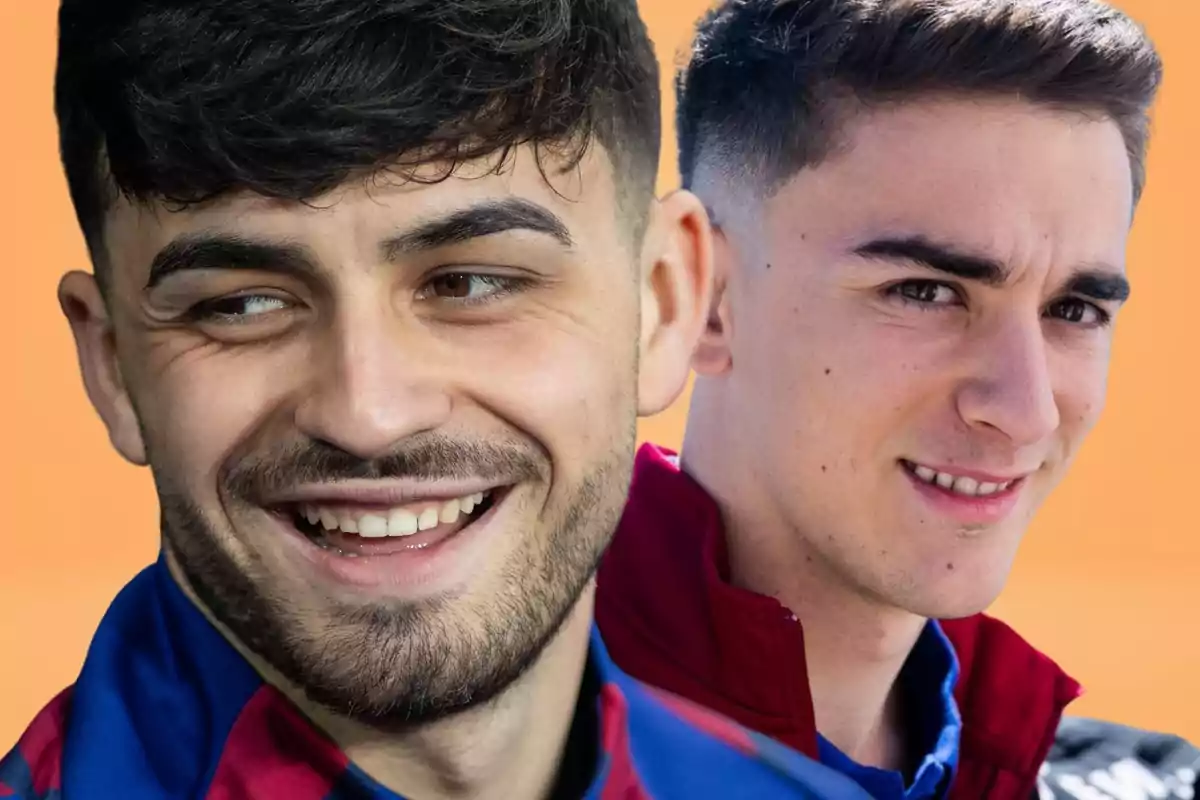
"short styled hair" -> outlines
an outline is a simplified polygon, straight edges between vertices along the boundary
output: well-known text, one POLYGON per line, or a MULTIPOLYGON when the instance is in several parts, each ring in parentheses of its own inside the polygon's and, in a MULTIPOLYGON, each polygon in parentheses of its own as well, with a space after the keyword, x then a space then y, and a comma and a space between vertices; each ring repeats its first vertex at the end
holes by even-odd
POLYGON ((74 207, 100 275, 104 215, 116 196, 188 205, 245 190, 276 198, 310 200, 354 177, 389 170, 412 180, 417 167, 445 164, 444 178, 465 161, 499 154, 502 165, 516 146, 534 144, 540 157, 550 151, 573 168, 593 141, 610 154, 620 195, 648 202, 653 193, 660 148, 660 99, 657 60, 634 0, 125 0, 62 0, 55 96, 62 158, 74 207))
POLYGON ((1123 13, 1098 0, 724 0, 701 21, 690 59, 678 78, 677 128, 681 171, 686 187, 691 185, 701 164, 716 170, 721 177, 750 181, 767 196, 805 167, 816 166, 837 146, 839 120, 849 101, 867 107, 935 94, 1008 95, 1052 108, 1098 115, 1116 122, 1125 137, 1137 199, 1143 190, 1150 110, 1162 78, 1162 61, 1142 28, 1123 13))

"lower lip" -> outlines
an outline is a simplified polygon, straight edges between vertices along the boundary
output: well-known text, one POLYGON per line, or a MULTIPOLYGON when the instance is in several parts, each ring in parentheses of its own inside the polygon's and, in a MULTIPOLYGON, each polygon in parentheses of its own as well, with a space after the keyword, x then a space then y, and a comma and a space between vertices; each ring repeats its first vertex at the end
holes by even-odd
POLYGON ((486 543, 497 526, 496 518, 507 505, 512 490, 506 490, 497 497, 485 513, 457 531, 431 540, 418 534, 413 537, 413 546, 396 549, 393 539, 365 543, 360 555, 347 556, 317 544, 283 517, 271 515, 275 523, 285 529, 283 538, 325 578, 336 584, 359 589, 375 589, 398 595, 434 595, 452 591, 467 584, 471 576, 485 560, 486 543))
POLYGON ((1006 489, 987 496, 968 496, 950 491, 936 484, 926 483, 901 464, 901 469, 921 497, 943 515, 963 524, 978 525, 994 524, 1009 516, 1018 501, 1020 493, 1024 486, 1025 479, 1017 479, 1006 489))

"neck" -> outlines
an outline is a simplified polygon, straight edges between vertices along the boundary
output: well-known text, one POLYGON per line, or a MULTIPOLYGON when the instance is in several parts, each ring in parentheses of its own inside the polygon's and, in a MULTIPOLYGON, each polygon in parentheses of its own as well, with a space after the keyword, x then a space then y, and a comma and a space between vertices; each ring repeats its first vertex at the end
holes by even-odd
POLYGON ((685 470, 707 490, 722 511, 731 583, 758 594, 775 598, 802 621, 806 662, 816 724, 820 734, 856 762, 885 769, 907 768, 897 679, 927 620, 877 601, 843 579, 807 544, 804 534, 791 528, 753 484, 754 469, 747 469, 735 441, 725 435, 726 426, 703 425, 704 413, 690 419, 681 461, 685 470))
MULTIPOLYGON (((849 593, 838 593, 835 588, 821 594, 816 588, 822 584, 796 573, 775 594, 802 621, 807 667, 816 724, 822 735, 856 762, 885 769, 904 770, 909 767, 898 677, 926 621, 902 612, 876 608, 849 593), (797 587, 802 579, 810 586, 797 587)), ((751 556, 732 556, 741 549, 730 548, 734 581, 748 589, 766 594, 782 577, 764 574, 751 556)))
POLYGON ((270 685, 274 686, 344 751, 350 760, 384 787, 403 796, 435 800, 499 800, 513 797, 546 798, 554 787, 575 714, 587 658, 595 585, 590 585, 557 635, 525 674, 493 701, 402 733, 383 733, 336 714, 307 700, 302 692, 240 643, 199 601, 180 572, 171 562, 173 576, 194 604, 270 685))

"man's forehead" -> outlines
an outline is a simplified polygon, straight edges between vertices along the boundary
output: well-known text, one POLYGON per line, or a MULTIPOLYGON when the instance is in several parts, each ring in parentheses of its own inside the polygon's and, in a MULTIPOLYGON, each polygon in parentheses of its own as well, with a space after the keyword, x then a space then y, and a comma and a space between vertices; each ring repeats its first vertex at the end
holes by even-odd
POLYGON ((836 116, 833 143, 827 164, 856 149, 876 152, 885 157, 907 147, 917 154, 943 155, 948 151, 927 147, 938 141, 951 151, 960 143, 968 150, 972 143, 984 139, 1020 145, 1025 141, 1010 135, 1019 132, 1040 131, 1040 141, 1057 140, 1066 146, 1076 144, 1078 136, 1103 136, 1124 151, 1124 143, 1119 125, 1107 115, 1064 107, 1055 107, 1013 95, 959 92, 955 93, 933 93, 882 101, 855 101, 843 106, 836 116))
POLYGON ((546 211, 583 242, 611 233, 617 217, 617 194, 609 161, 601 149, 591 147, 577 165, 569 168, 544 155, 539 163, 529 148, 521 148, 506 161, 475 162, 462 165, 449 174, 443 165, 431 165, 405 175, 388 169, 349 180, 318 197, 301 201, 269 197, 247 191, 228 193, 207 202, 181 207, 160 201, 139 202, 120 197, 106 217, 106 242, 118 262, 147 263, 159 249, 177 238, 202 230, 304 241, 323 228, 362 237, 389 236, 419 223, 482 204, 515 201, 546 211))
POLYGON ((982 104, 980 117, 970 122, 971 101, 944 101, 921 106, 864 112, 853 120, 840 147, 826 161, 798 173, 766 203, 765 216, 772 235, 803 233, 852 244, 865 237, 917 235, 966 245, 978 251, 1012 249, 1031 237, 1098 249, 1081 257, 1120 261, 1131 220, 1131 175, 1119 130, 1094 123, 1084 131, 1074 116, 1059 117, 1018 101, 982 104), (1030 129, 1057 134, 1057 141, 1006 142, 1005 136, 1026 124, 1030 129), (1013 120, 1022 114, 1030 116, 1024 123, 1013 120))

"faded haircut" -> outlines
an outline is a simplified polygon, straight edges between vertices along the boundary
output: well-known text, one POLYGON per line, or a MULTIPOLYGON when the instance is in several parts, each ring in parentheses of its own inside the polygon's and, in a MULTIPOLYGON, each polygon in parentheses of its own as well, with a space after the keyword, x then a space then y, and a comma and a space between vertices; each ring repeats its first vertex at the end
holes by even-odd
POLYGON ((678 78, 677 132, 683 185, 691 186, 701 166, 726 180, 750 182, 757 194, 769 195, 802 169, 817 165, 838 146, 839 123, 850 104, 867 107, 930 95, 1013 96, 1051 108, 1110 119, 1120 128, 1129 154, 1136 200, 1144 187, 1149 113, 1162 78, 1162 60, 1142 28, 1123 13, 1097 0, 724 0, 701 21, 688 63, 678 78))

